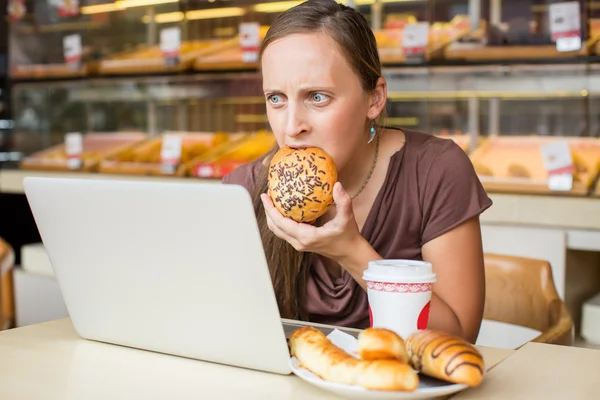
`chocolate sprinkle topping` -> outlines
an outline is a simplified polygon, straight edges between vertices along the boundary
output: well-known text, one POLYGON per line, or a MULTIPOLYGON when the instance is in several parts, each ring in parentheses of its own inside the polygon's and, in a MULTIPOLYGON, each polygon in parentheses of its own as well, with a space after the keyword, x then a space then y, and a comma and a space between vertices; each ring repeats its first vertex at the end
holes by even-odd
POLYGON ((278 163, 270 165, 269 172, 269 188, 274 197, 276 203, 280 209, 287 213, 291 212, 295 208, 301 208, 300 220, 305 221, 305 212, 304 208, 313 203, 316 207, 305 210, 314 214, 322 213, 323 207, 329 207, 334 203, 330 198, 325 201, 319 199, 323 194, 330 195, 332 183, 328 182, 327 172, 319 168, 316 162, 316 158, 326 161, 326 158, 313 152, 307 152, 300 150, 296 152, 290 152, 278 163), (323 204, 323 206, 316 206, 316 204, 323 204))

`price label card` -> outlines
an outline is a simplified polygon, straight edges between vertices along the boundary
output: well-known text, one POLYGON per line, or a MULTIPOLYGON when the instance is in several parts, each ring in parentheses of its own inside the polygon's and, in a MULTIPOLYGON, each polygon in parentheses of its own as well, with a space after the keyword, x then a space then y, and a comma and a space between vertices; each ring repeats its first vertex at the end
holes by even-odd
POLYGON ((260 23, 241 23, 239 26, 240 44, 243 62, 248 63, 253 63, 258 61, 259 48, 261 43, 260 36, 260 23))
POLYGON ((74 132, 65 134, 65 151, 67 158, 67 166, 71 169, 79 169, 82 165, 83 141, 82 134, 77 132, 74 132))
POLYGON ((65 62, 74 68, 79 68, 82 58, 82 45, 81 36, 78 34, 74 34, 63 37, 63 50, 65 62))
POLYGON ((58 15, 61 17, 70 17, 75 16, 79 14, 79 0, 58 0, 58 15))
POLYGON ((428 22, 421 22, 420 23, 408 24, 404 27, 403 33, 402 44, 405 57, 415 59, 423 59, 426 53, 429 39, 429 31, 430 27, 428 22))
POLYGON ((161 30, 160 35, 160 45, 164 60, 165 60, 165 65, 170 66, 177 65, 179 62, 179 58, 181 46, 181 31, 179 27, 172 27, 161 30))
POLYGON ((552 36, 552 40, 556 43, 557 50, 561 52, 576 51, 580 49, 582 45, 581 32, 581 19, 580 6, 578 1, 565 2, 550 4, 549 9, 549 13, 550 31, 552 36))
POLYGON ((161 168, 163 172, 171 174, 175 172, 177 166, 180 162, 182 149, 182 137, 178 135, 167 135, 169 134, 163 136, 161 147, 161 168))
POLYGON ((568 191, 572 189, 573 185, 573 174, 575 170, 573 161, 569 146, 567 142, 563 140, 560 140, 540 147, 545 167, 548 173, 548 186, 550 190, 563 191, 568 191))
POLYGON ((25 16, 27 11, 25 3, 25 0, 8 0, 7 10, 8 18, 10 22, 16 22, 21 20, 25 16))
POLYGON ((199 178, 210 178, 214 177, 214 168, 210 165, 204 164, 200 164, 196 166, 194 171, 194 175, 199 178))

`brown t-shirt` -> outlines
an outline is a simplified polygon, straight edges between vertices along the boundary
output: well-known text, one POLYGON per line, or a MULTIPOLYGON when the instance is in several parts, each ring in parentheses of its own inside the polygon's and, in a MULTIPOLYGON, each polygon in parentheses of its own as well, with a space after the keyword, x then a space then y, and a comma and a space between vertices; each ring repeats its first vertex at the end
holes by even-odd
MULTIPOLYGON (((463 150, 450 139, 442 139, 428 134, 403 129, 406 138, 404 147, 392 156, 385 180, 375 200, 362 229, 361 234, 384 259, 405 259, 422 260, 421 248, 424 244, 454 228, 469 219, 481 213, 492 205, 475 172, 470 160, 463 150)), ((306 309, 312 322, 351 327, 364 328, 369 327, 368 301, 366 293, 346 271, 341 277, 333 277, 327 271, 320 258, 316 257, 308 279, 306 309)), ((260 160, 239 168, 223 178, 223 183, 244 185, 252 194, 258 173, 264 168, 260 160)))

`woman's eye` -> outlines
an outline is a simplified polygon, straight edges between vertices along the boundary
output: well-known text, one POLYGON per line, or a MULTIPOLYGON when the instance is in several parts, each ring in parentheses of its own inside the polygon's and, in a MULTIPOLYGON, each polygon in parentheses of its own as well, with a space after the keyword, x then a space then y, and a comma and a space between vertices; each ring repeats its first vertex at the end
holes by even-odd
POLYGON ((272 95, 268 96, 268 101, 273 104, 279 104, 281 101, 281 97, 278 95, 272 95))
POLYGON ((329 98, 325 95, 321 93, 314 93, 312 96, 312 100, 318 103, 325 101, 329 98))

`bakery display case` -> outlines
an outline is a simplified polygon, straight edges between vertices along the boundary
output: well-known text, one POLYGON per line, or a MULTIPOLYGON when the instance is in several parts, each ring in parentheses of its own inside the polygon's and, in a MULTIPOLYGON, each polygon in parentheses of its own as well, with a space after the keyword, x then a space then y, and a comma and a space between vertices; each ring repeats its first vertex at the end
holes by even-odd
MULTIPOLYGON (((254 71, 134 78, 124 77, 112 79, 100 78, 76 81, 31 82, 13 86, 15 105, 14 112, 18 150, 27 153, 37 152, 62 143, 67 132, 127 132, 133 130, 147 133, 153 141, 146 149, 153 149, 154 162, 144 164, 130 154, 120 161, 117 155, 103 164, 107 169, 114 161, 129 162, 121 165, 123 171, 133 171, 131 162, 136 164, 144 174, 152 173, 146 168, 160 170, 158 157, 162 135, 169 132, 203 132, 226 135, 251 134, 269 130, 264 99, 260 91, 260 74, 254 71)), ((384 71, 388 85, 387 124, 428 132, 443 137, 453 138, 467 153, 471 153, 492 137, 513 137, 517 146, 523 136, 538 136, 548 141, 599 136, 600 118, 596 112, 600 92, 600 69, 592 65, 564 65, 490 66, 413 68, 386 67, 384 71)), ((206 176, 206 167, 198 159, 197 165, 180 169, 178 175, 206 176)), ((523 150, 539 157, 539 150, 524 141, 523 150)))
MULTIPOLYGON (((91 170, 101 173, 218 178, 236 166, 259 157, 275 143, 269 127, 254 48, 248 37, 260 44, 273 20, 284 10, 300 2, 296 1, 221 0, 207 1, 149 0, 93 1, 80 4, 77 12, 65 13, 63 1, 56 4, 33 0, 24 16, 10 23, 10 39, 14 149, 29 156, 22 168, 44 168, 49 164, 28 162, 40 158, 59 158, 67 134, 125 136, 137 131, 147 137, 119 151, 104 153, 91 170), (161 157, 165 137, 181 136, 181 155, 176 166, 167 170, 161 157)), ((545 171, 535 137, 545 142, 600 137, 600 69, 593 63, 600 36, 600 15, 595 6, 586 8, 583 1, 568 2, 571 8, 556 15, 556 6, 545 0, 525 1, 380 1, 349 0, 368 20, 375 34, 388 85, 387 124, 422 131, 454 140, 470 155, 474 155, 482 180, 492 191, 543 192, 545 171), (514 175, 517 169, 492 160, 506 160, 512 157, 529 157, 529 179, 514 175), (497 138, 507 138, 517 151, 507 152, 497 138), (517 186, 503 185, 508 178, 521 178, 517 186), (578 37, 581 45, 573 51, 573 42, 578 37), (483 153, 492 164, 478 159, 483 153), (575 16, 567 12, 579 8, 575 16)), ((594 192, 596 166, 586 164, 587 177, 575 176, 572 194, 581 195, 594 192)))

